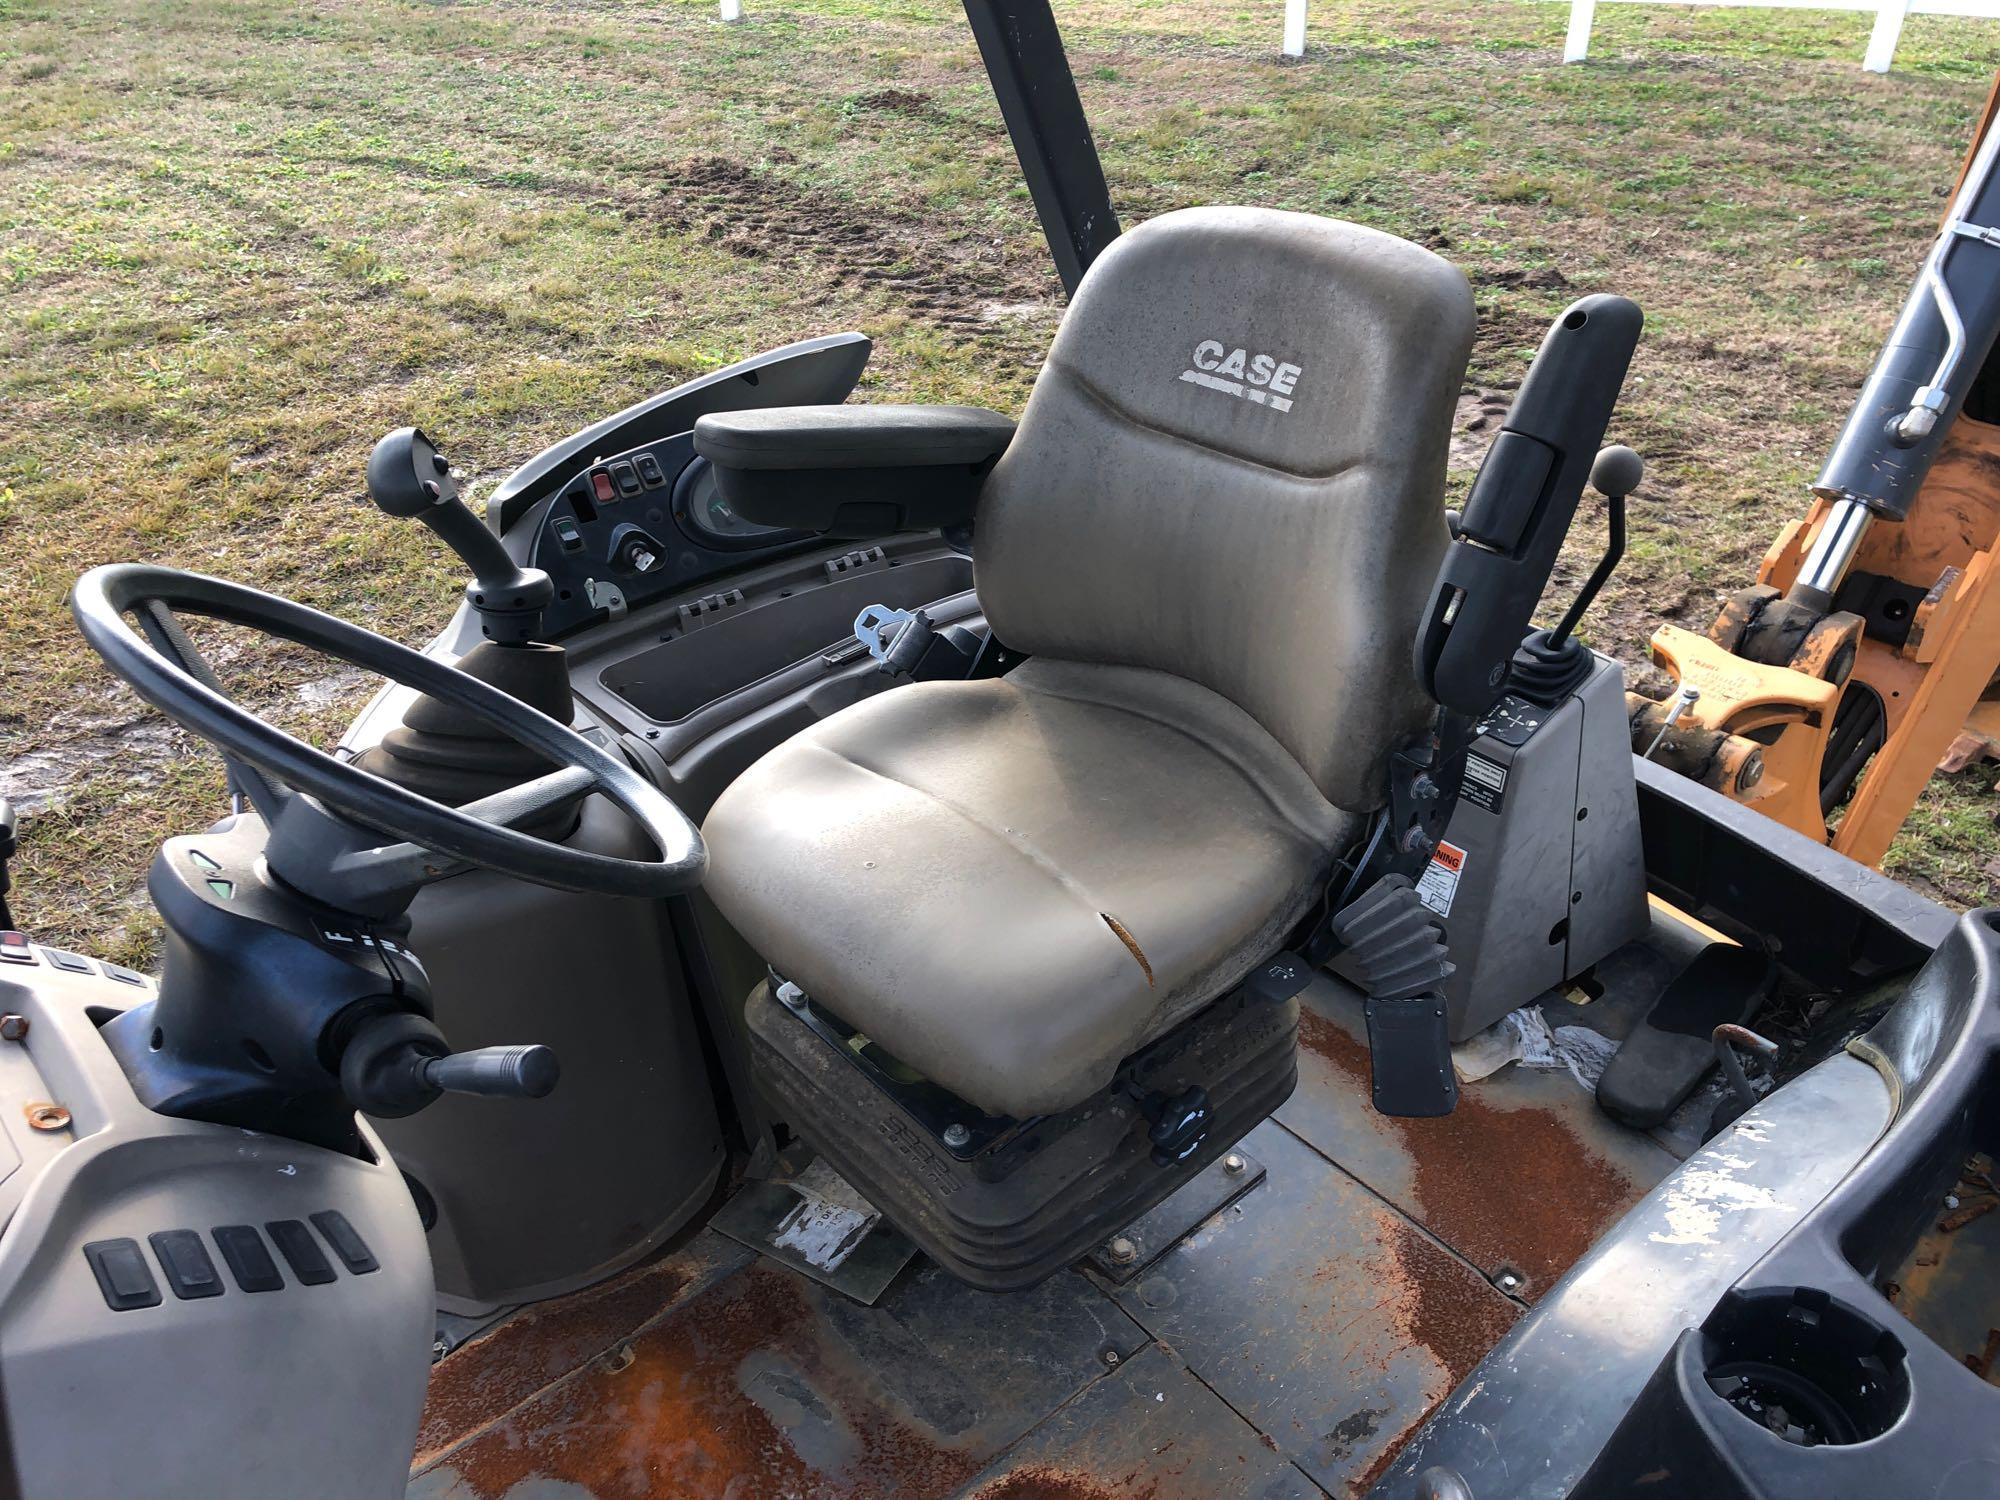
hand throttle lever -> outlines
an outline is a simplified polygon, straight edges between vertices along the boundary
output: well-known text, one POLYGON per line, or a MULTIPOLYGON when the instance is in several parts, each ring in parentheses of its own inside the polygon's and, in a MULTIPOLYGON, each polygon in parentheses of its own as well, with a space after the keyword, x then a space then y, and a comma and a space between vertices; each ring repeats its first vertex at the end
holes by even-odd
POLYGON ((420 520, 446 543, 474 575, 464 592, 480 618, 483 635, 499 645, 519 645, 533 642, 539 632, 541 612, 553 599, 553 583, 543 570, 517 566, 498 537, 463 503, 450 464, 428 437, 415 427, 401 427, 382 437, 371 453, 365 473, 372 502, 387 515, 420 520))
POLYGON ((492 1046, 453 1054, 438 1029, 425 1017, 408 1012, 390 1012, 363 1021, 341 1052, 340 1074, 343 1092, 357 1111, 384 1118, 401 1118, 427 1106, 445 1093, 512 1098, 544 1098, 555 1088, 561 1072, 555 1052, 543 1045, 492 1046))
POLYGON ((495 1046, 426 1058, 418 1069, 423 1083, 441 1092, 494 1097, 543 1098, 553 1091, 561 1071, 554 1051, 542 1044, 508 1046, 495 1046))

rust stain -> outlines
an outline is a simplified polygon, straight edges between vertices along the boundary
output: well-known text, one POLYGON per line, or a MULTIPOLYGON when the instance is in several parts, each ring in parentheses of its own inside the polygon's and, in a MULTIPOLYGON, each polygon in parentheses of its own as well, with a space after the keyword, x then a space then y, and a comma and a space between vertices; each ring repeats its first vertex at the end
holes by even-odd
POLYGON ((1347 1484, 1351 1497, 1362 1497, 1388 1468, 1407 1440, 1512 1327, 1518 1309, 1393 1210, 1378 1211, 1376 1233, 1385 1253, 1384 1289, 1389 1293, 1387 1308, 1396 1338, 1385 1344, 1385 1363, 1403 1348, 1420 1348, 1431 1356, 1433 1371, 1422 1387, 1422 1405, 1390 1433, 1377 1426, 1366 1446, 1375 1450, 1374 1460, 1347 1484))
POLYGON ((1506 1333, 1520 1312, 1473 1270, 1387 1205, 1376 1204, 1362 1218, 1363 1238, 1358 1242, 1351 1233, 1329 1243, 1323 1260, 1311 1273, 1312 1299, 1300 1309, 1314 1343, 1345 1351, 1341 1365, 1326 1383, 1351 1405, 1329 1409, 1333 1424, 1321 1440, 1323 1462, 1343 1475, 1348 1493, 1359 1497, 1383 1473, 1407 1439, 1506 1333))
POLYGON ((665 1313, 616 1350, 616 1358, 591 1362, 439 1460, 477 1500, 499 1500, 527 1479, 568 1483, 595 1500, 649 1500, 656 1496, 754 1500, 784 1496, 946 1496, 979 1470, 985 1456, 971 1450, 977 1429, 955 1441, 911 1416, 856 1356, 831 1340, 806 1293, 784 1272, 757 1263, 665 1313))
POLYGON ((1021 1467, 984 1485, 967 1495, 966 1500, 1163 1500, 1156 1477, 1135 1475, 1118 1482, 1045 1463, 1021 1467))
MULTIPOLYGON (((1529 1106, 1509 1109, 1490 1103, 1475 1084, 1464 1089, 1453 1114, 1435 1119, 1381 1119, 1398 1137, 1413 1167, 1417 1217, 1437 1237, 1491 1275, 1511 1266, 1526 1276, 1524 1295, 1537 1296, 1555 1282, 1646 1190, 1594 1150, 1557 1114, 1529 1106)), ((1333 1021, 1309 1009, 1301 1009, 1300 1040, 1303 1048, 1350 1076, 1365 1092, 1370 1075, 1367 1046, 1333 1021)))
POLYGON ((581 1292, 536 1306, 456 1351, 433 1370, 413 1467, 423 1467, 443 1450, 496 1419, 552 1383, 610 1349, 675 1301, 690 1280, 684 1268, 670 1261, 652 1264, 581 1292))

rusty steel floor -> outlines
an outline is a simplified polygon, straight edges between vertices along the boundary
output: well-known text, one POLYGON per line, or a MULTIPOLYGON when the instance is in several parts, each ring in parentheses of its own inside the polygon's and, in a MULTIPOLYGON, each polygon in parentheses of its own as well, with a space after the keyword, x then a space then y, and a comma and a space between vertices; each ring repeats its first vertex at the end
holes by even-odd
MULTIPOLYGON (((1268 1176, 1121 1288, 1071 1270, 1024 1294, 990 1295, 963 1289, 919 1257, 872 1307, 863 1307, 708 1230, 667 1257, 582 1294, 522 1311, 436 1366, 409 1489, 410 1500, 638 1500, 642 1497, 949 1497, 992 1500, 1360 1495, 1399 1445, 1540 1293, 1676 1161, 1656 1142, 1612 1123, 1569 1075, 1510 1069, 1464 1089, 1458 1112, 1442 1120, 1388 1121, 1367 1105, 1367 1053, 1351 994, 1324 980, 1306 993, 1298 1092, 1244 1143, 1268 1176)), ((1607 1006, 1593 1024, 1636 1008, 1607 1006)))

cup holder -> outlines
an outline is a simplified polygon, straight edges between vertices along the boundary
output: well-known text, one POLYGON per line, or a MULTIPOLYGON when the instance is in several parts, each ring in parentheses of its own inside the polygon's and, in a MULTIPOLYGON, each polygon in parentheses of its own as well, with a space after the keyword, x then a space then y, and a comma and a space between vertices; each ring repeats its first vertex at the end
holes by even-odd
POLYGON ((1806 1447, 1850 1445, 1878 1437, 1895 1425, 1909 1406, 1910 1390, 1903 1346, 1895 1335, 1862 1313, 1817 1288, 1797 1286, 1731 1294, 1706 1324, 1704 1376, 1710 1389, 1734 1411, 1788 1443, 1806 1447))

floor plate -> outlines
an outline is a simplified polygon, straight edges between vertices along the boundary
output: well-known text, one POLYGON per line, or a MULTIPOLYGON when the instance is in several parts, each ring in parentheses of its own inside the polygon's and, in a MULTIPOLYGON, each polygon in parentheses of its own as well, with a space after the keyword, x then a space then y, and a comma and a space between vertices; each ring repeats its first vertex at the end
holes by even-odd
MULTIPOLYGON (((1086 1385, 1134 1356, 1146 1343, 1145 1334, 1082 1277, 1067 1272, 1025 1293, 998 1295, 969 1291, 927 1264, 901 1279, 875 1307, 862 1306, 783 1267, 708 1235, 747 1261, 666 1311, 431 1460, 409 1488, 412 1500, 509 1500, 561 1495, 569 1500, 630 1500, 650 1496, 854 1497, 949 1495, 1086 1385)), ((441 1374, 484 1353, 477 1340, 441 1365, 441 1374)))
POLYGON ((1150 1345, 1113 1377, 1101 1380, 1017 1445, 962 1492, 963 1500, 1100 1500, 1112 1496, 1144 1497, 1148 1500, 1307 1500, 1319 1500, 1322 1491, 1262 1440, 1259 1434, 1164 1348, 1150 1345))
POLYGON ((1278 1450, 1336 1496, 1359 1491, 1400 1442, 1508 1329, 1520 1309, 1367 1189, 1276 1124, 1266 1122, 1244 1144, 1267 1168, 1266 1182, 1208 1222, 1118 1295, 1120 1304, 1226 1402, 1268 1435, 1278 1450))
POLYGON ((1301 994, 1300 1085, 1275 1118, 1496 1281, 1511 1276, 1508 1291, 1533 1299, 1541 1293, 1678 1162, 1654 1141, 1609 1119, 1568 1073, 1511 1067, 1464 1088, 1454 1113, 1437 1119, 1392 1119, 1375 1113, 1368 1099, 1369 1058, 1359 995, 1324 975, 1301 994))
POLYGON ((1521 1299, 1540 1293, 1675 1160, 1653 1142, 1612 1123, 1568 1076, 1509 1070, 1465 1089, 1459 1113, 1442 1121, 1390 1121, 1372 1113, 1358 1004, 1324 978, 1304 995, 1300 1081, 1293 1099, 1242 1143, 1247 1190, 1185 1196, 1170 1226, 1148 1230, 1127 1284, 1070 1270, 1025 1293, 968 1291, 920 1257, 884 1281, 871 1307, 708 1229, 676 1253, 581 1294, 514 1314, 436 1365, 410 1493, 414 1500, 638 1500, 658 1496, 759 1500, 893 1496, 901 1500, 1111 1500, 1116 1497, 1355 1495, 1521 1312, 1487 1280, 1514 1270, 1521 1299))

